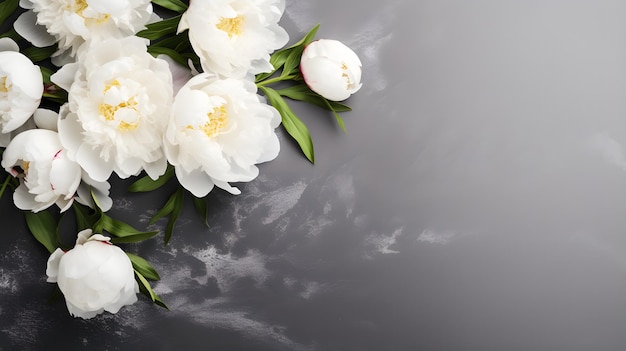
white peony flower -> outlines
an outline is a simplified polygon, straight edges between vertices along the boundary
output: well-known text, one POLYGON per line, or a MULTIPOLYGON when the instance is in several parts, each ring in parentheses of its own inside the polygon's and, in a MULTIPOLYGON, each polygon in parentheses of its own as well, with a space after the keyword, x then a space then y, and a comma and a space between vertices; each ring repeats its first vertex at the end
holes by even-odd
POLYGON ((221 79, 214 75, 203 73, 191 79, 176 95, 164 141, 165 149, 169 162, 175 166, 175 172, 181 185, 198 197, 206 196, 215 185, 234 194, 241 193, 238 189, 229 185, 228 182, 250 181, 258 175, 258 169, 255 164, 272 160, 279 154, 279 142, 274 130, 280 124, 280 115, 274 108, 262 102, 256 92, 256 87, 252 81, 229 78, 221 79))
POLYGON ((288 40, 288 33, 277 24, 284 10, 285 5, 284 0, 193 0, 181 19, 178 31, 189 30, 189 38, 194 50, 201 59, 201 64, 205 72, 212 72, 228 77, 242 78, 249 73, 255 74, 272 71, 274 67, 269 63, 270 53, 286 44, 288 40))
MULTIPOLYGON (((48 33, 55 37, 58 42, 60 53, 70 49, 71 57, 75 55, 77 49, 86 41, 100 41, 110 38, 121 38, 133 35, 144 28, 153 16, 153 9, 150 0, 31 0, 22 2, 22 7, 30 8, 36 13, 37 23, 46 27, 48 33)), ((41 41, 40 37, 26 25, 16 27, 17 31, 25 34, 26 38, 33 42, 41 41)))
MULTIPOLYGON (((32 115, 39 105, 43 94, 43 80, 41 72, 38 66, 34 65, 25 55, 15 51, 8 50, 0 52, 0 134, 7 134, 23 125, 32 115)), ((12 49, 14 42, 2 41, 3 48, 12 49)))
POLYGON ((162 137, 169 118, 172 99, 172 78, 167 63, 148 54, 144 41, 136 36, 122 39, 110 39, 92 47, 82 55, 77 63, 65 65, 52 76, 52 81, 69 92, 68 103, 61 107, 58 129, 62 144, 68 151, 68 157, 77 161, 90 177, 97 181, 106 181, 114 171, 121 179, 136 175, 143 170, 154 179, 165 172, 166 161, 162 148, 162 137))
POLYGON ((58 249, 52 253, 47 263, 46 273, 48 277, 47 281, 52 283, 56 282, 64 295, 69 313, 73 316, 85 319, 92 318, 105 311, 116 313, 125 305, 130 305, 136 302, 139 288, 134 278, 134 272, 131 261, 125 253, 118 247, 109 243, 110 239, 99 234, 92 235, 92 230, 88 229, 79 232, 75 247, 67 252, 58 249))
POLYGON ((350 95, 358 91, 361 87, 361 62, 355 52, 337 40, 320 39, 312 42, 305 48, 301 58, 300 69, 307 85, 314 91, 329 100, 340 101, 347 99, 350 95))
POLYGON ((14 176, 20 177, 20 184, 15 191, 13 197, 16 206, 23 210, 41 211, 55 204, 63 211, 67 210, 71 205, 76 191, 81 180, 81 168, 77 163, 68 159, 62 146, 57 133, 53 131, 41 129, 32 129, 18 134, 9 144, 2 155, 2 167, 14 176))

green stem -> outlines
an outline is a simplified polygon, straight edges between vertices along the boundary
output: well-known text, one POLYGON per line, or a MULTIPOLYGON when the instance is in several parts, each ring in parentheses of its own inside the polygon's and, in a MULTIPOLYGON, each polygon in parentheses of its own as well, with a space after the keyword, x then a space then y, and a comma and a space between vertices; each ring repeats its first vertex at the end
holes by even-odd
POLYGON ((281 76, 269 79, 256 83, 257 87, 261 87, 270 84, 282 81, 291 80, 295 80, 293 79, 297 78, 297 75, 288 75, 286 76, 281 76))
POLYGON ((21 38, 17 32, 12 28, 10 30, 4 33, 0 34, 0 38, 2 38, 7 37, 12 39, 17 42, 17 40, 18 42, 21 38))
POLYGON ((5 190, 13 176, 7 175, 3 183, 1 188, 0 189, 0 199, 1 199, 3 195, 5 190))

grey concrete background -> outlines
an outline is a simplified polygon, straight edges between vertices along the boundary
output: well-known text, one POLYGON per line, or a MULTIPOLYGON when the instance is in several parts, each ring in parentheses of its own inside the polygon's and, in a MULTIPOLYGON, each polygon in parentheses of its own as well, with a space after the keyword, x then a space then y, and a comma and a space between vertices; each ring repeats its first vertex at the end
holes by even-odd
MULTIPOLYGON (((28 235, 20 217, 6 198, 1 202, 3 229, 0 257, 0 345, 5 349, 175 350, 570 350, 623 350, 626 344, 626 215, 626 98, 626 1, 489 0, 375 1, 289 0, 282 23, 294 40, 320 21, 318 37, 340 39, 357 51, 364 64, 364 88, 347 102, 355 109, 344 116, 348 133, 343 134, 329 114, 298 104, 292 105, 311 130, 316 147, 317 165, 311 166, 282 132, 279 159, 263 166, 260 178, 243 186, 240 197, 218 192, 209 195, 211 228, 205 228, 191 207, 187 205, 170 245, 164 248, 159 239, 126 248, 150 259, 164 277, 154 288, 173 309, 165 312, 143 300, 117 313, 86 321, 69 318, 62 300, 47 304, 53 285, 45 283, 46 253, 28 235)), ((113 213, 142 228, 169 194, 138 195, 125 193, 124 184, 118 181, 113 213)), ((163 221, 150 228, 163 229, 163 221)))

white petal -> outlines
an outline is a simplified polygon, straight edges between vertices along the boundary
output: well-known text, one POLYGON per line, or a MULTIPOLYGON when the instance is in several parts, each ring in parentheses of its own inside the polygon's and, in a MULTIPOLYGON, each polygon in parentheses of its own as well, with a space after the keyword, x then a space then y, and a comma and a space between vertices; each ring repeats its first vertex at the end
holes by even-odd
POLYGON ((218 187, 234 195, 238 195, 242 193, 241 192, 238 188, 230 186, 231 185, 226 182, 213 179, 213 181, 217 187, 218 187))
POLYGON ((187 83, 193 76, 191 70, 186 67, 182 66, 176 62, 170 57, 166 55, 158 55, 157 58, 161 59, 167 62, 171 72, 172 73, 174 93, 175 95, 179 91, 181 87, 187 83))
POLYGON ((80 231, 77 235, 77 239, 75 245, 81 245, 88 241, 88 240, 92 235, 93 233, 91 229, 87 229, 80 231))
POLYGON ((68 199, 72 197, 76 191, 81 180, 82 171, 80 167, 77 163, 66 158, 63 151, 60 150, 54 157, 51 163, 50 174, 50 184, 55 194, 60 195, 67 195, 64 199, 68 199))
POLYGON ((32 9, 33 5, 31 0, 19 0, 19 6, 24 9, 32 9))
POLYGON ((14 23, 14 28, 17 33, 35 46, 41 48, 50 46, 56 43, 56 39, 48 33, 45 26, 37 25, 37 19, 36 14, 32 11, 26 11, 17 18, 14 23))
POLYGON ((49 207, 54 203, 54 199, 51 201, 46 202, 42 202, 36 201, 35 197, 36 196, 28 192, 28 188, 23 184, 22 184, 14 191, 13 196, 14 203, 16 207, 22 210, 30 210, 34 212, 38 212, 49 207))
POLYGON ((58 270, 60 261, 64 254, 64 251, 58 248, 50 255, 50 256, 47 262, 46 274, 48 275, 47 282, 55 283, 57 280, 58 270))
POLYGON ((74 82, 75 76, 79 68, 79 63, 71 63, 62 66, 58 71, 52 74, 50 78, 52 82, 68 92, 73 82, 74 82))
POLYGON ((53 131, 57 131, 57 124, 59 116, 56 112, 46 109, 40 108, 35 111, 33 116, 36 126, 41 129, 45 129, 53 131))
POLYGON ((16 42, 13 39, 6 37, 2 38, 0 38, 0 51, 12 51, 19 52, 19 47, 16 42))
POLYGON ((107 162, 101 158, 98 152, 92 149, 90 145, 86 144, 81 144, 76 154, 76 160, 89 175, 92 178, 97 181, 106 181, 110 176, 113 171, 113 162, 107 162))
POLYGON ((176 175, 180 183, 184 188, 188 190, 195 196, 201 198, 207 195, 213 188, 214 184, 210 177, 205 173, 198 169, 194 170, 188 173, 180 168, 182 167, 176 167, 175 170, 176 175))

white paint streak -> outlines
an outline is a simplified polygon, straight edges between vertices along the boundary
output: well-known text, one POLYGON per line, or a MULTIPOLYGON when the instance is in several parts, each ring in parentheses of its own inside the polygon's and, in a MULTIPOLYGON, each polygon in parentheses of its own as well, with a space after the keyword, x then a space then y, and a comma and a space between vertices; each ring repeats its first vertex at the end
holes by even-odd
POLYGON ((302 298, 306 299, 310 299, 310 298, 321 290, 322 286, 323 285, 317 282, 311 281, 309 282, 304 282, 303 284, 304 290, 299 294, 302 298))
POLYGON ((18 283, 17 285, 18 280, 15 272, 8 272, 1 268, 0 269, 0 292, 4 294, 5 293, 16 293, 18 290, 18 283))
POLYGON ((205 284, 209 277, 215 277, 219 287, 222 292, 228 291, 233 283, 241 278, 248 277, 252 278, 259 284, 265 281, 270 275, 269 271, 265 268, 266 258, 263 254, 255 250, 249 250, 245 256, 241 257, 234 257, 231 253, 221 254, 213 245, 207 248, 198 250, 191 248, 187 248, 183 250, 204 263, 207 270, 207 276, 202 278, 197 278, 200 283, 205 284))
MULTIPOLYGON (((397 243, 397 238, 403 233, 404 227, 396 229, 392 234, 380 234, 376 233, 372 234, 366 238, 366 243, 373 248, 374 253, 381 254, 398 254, 400 251, 390 248, 397 243)), ((366 258, 373 258, 372 255, 366 253, 366 258)))
POLYGON ((272 223, 281 217, 289 210, 295 206, 299 200, 307 186, 304 182, 300 182, 270 193, 263 197, 263 203, 269 206, 268 215, 262 219, 262 224, 268 224, 272 223))
POLYGON ((426 229, 418 236, 417 241, 424 242, 432 244, 437 244, 444 245, 449 243, 457 234, 456 232, 452 231, 448 231, 438 232, 430 229, 426 229))

